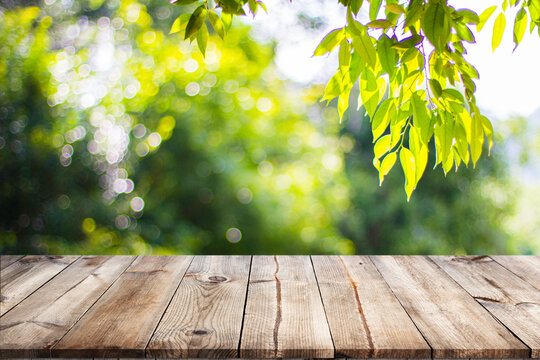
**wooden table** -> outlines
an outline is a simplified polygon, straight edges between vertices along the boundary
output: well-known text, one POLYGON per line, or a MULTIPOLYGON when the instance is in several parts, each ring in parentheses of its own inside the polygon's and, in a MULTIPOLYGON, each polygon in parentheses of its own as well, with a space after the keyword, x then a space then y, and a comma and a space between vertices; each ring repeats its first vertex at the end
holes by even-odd
POLYGON ((540 256, 214 256, 1 256, 0 358, 259 358, 540 358, 540 256))

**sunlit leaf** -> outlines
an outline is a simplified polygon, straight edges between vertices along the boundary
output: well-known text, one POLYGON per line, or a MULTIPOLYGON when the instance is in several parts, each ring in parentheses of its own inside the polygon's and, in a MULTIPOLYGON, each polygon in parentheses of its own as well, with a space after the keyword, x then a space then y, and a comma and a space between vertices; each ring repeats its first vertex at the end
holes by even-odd
POLYGON ((473 34, 469 28, 464 24, 457 22, 459 23, 455 23, 455 26, 454 26, 456 30, 458 35, 461 39, 470 43, 475 43, 475 39, 473 34))
POLYGON ((385 157, 381 163, 381 164, 378 170, 379 172, 379 185, 382 185, 384 178, 389 172, 392 168, 396 162, 397 156, 396 152, 392 152, 385 157))
POLYGON ((381 137, 376 141, 376 142, 374 146, 374 155, 376 158, 380 158, 389 151, 390 151, 391 147, 391 135, 386 135, 381 137))
POLYGON ((425 103, 415 92, 411 98, 411 104, 413 108, 413 123, 415 127, 422 130, 421 138, 424 143, 427 143, 431 134, 431 128, 430 130, 431 121, 429 113, 425 103))
POLYGON ((451 149, 453 141, 454 120, 450 113, 442 112, 439 116, 439 121, 435 125, 434 133, 437 157, 436 164, 445 163, 451 153, 451 149))
POLYGON ((343 76, 340 71, 334 74, 334 75, 328 82, 325 88, 324 95, 321 101, 327 100, 329 101, 340 95, 343 89, 343 83, 342 78, 343 76))
POLYGON ((184 39, 188 40, 192 36, 197 33, 203 24, 207 14, 207 11, 204 5, 202 5, 196 9, 191 16, 186 27, 184 39))
POLYGON ((435 79, 429 79, 429 84, 435 98, 440 98, 442 95, 442 88, 439 82, 435 79))
POLYGON ((208 14, 210 22, 215 32, 223 39, 225 35, 225 31, 223 23, 218 14, 216 14, 213 10, 209 10, 208 14))
POLYGON ((405 22, 404 26, 407 28, 410 27, 418 21, 422 15, 424 8, 424 2, 421 0, 413 0, 409 1, 409 4, 406 10, 405 22))
POLYGON ((230 30, 232 23, 232 14, 226 12, 222 12, 221 14, 221 18, 224 28, 224 29, 226 32, 230 30))
POLYGON ((429 2, 427 6, 423 21, 422 28, 427 38, 437 50, 442 50, 448 42, 450 35, 450 24, 446 9, 446 5, 442 2, 429 2))
POLYGON ((376 20, 372 21, 365 25, 369 28, 374 28, 385 29, 390 28, 394 26, 394 23, 390 21, 386 20, 376 20))
POLYGON ((528 21, 527 12, 522 8, 517 14, 515 20, 513 32, 513 37, 515 45, 516 48, 521 41, 523 37, 526 30, 528 21))
POLYGON ((373 45, 373 40, 366 32, 362 32, 358 35, 353 35, 353 45, 354 49, 358 52, 361 57, 370 67, 374 68, 377 60, 376 57, 376 51, 373 45))
POLYGON ((379 58, 382 67, 385 72, 391 75, 393 74, 396 68, 397 61, 396 54, 395 50, 391 46, 392 42, 385 33, 379 39, 377 42, 377 51, 379 58))
POLYGON ((351 59, 350 46, 347 40, 344 38, 341 42, 339 50, 339 54, 338 57, 340 69, 345 69, 349 67, 350 65, 351 59))
POLYGON ((363 3, 363 0, 351 0, 350 4, 350 8, 353 14, 356 15, 357 15, 363 3))
POLYGON ((485 24, 493 13, 496 10, 497 6, 492 6, 488 8, 479 16, 479 21, 477 25, 477 30, 478 32, 481 31, 485 24))
POLYGON ((365 68, 360 78, 360 98, 359 105, 362 104, 370 118, 373 118, 379 102, 380 97, 378 84, 374 74, 367 68, 365 68))
POLYGON ((395 116, 396 112, 396 107, 395 102, 393 98, 388 98, 378 107, 372 120, 372 124, 373 142, 375 142, 385 131, 390 123, 391 119, 395 116))
POLYGON ((412 36, 404 39, 392 45, 392 47, 405 50, 414 47, 419 44, 423 41, 424 37, 420 35, 414 35, 412 36))
POLYGON ((416 186, 416 172, 415 161, 414 156, 410 150, 404 147, 402 147, 400 151, 400 160, 403 170, 405 177, 405 189, 407 196, 407 201, 409 201, 412 193, 416 186))
POLYGON ((492 42, 492 49, 494 52, 496 48, 500 45, 504 32, 506 24, 506 21, 504 13, 500 13, 497 17, 494 24, 492 42))
POLYGON ((185 29, 191 15, 187 13, 181 15, 177 18, 176 18, 171 27, 169 34, 171 34, 179 32, 185 29))
POLYGON ((197 44, 204 58, 207 45, 209 34, 208 35, 208 30, 205 24, 203 23, 197 34, 197 44))
POLYGON ((330 32, 324 37, 315 50, 313 56, 320 56, 330 52, 334 50, 337 45, 341 42, 345 35, 345 31, 342 27, 338 29, 335 29, 330 32))
POLYGON ((382 0, 371 0, 370 2, 369 15, 371 21, 372 19, 372 21, 376 19, 381 5, 382 0))
POLYGON ((476 25, 480 23, 480 19, 478 15, 474 12, 468 9, 460 9, 456 11, 457 14, 463 18, 463 22, 467 24, 476 24, 476 25))
POLYGON ((394 4, 387 4, 385 8, 388 11, 395 14, 400 15, 405 13, 405 11, 402 5, 394 4))

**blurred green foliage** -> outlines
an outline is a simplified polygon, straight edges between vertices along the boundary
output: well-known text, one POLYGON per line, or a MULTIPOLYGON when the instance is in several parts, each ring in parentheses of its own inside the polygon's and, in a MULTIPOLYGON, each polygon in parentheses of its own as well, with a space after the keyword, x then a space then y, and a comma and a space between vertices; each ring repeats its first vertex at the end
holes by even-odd
POLYGON ((490 158, 481 159, 476 170, 463 169, 445 178, 442 171, 426 171, 422 184, 408 204, 403 193, 403 175, 394 170, 379 188, 377 170, 373 166, 370 124, 357 112, 351 113, 349 120, 339 125, 336 108, 318 105, 322 87, 300 88, 280 78, 273 64, 273 44, 260 44, 249 38, 249 29, 236 24, 224 43, 211 33, 205 58, 180 36, 166 34, 178 10, 156 1, 81 0, 72 2, 48 0, 40 8, 6 3, 0 14, 0 253, 119 253, 155 254, 174 253, 209 254, 248 253, 302 254, 315 253, 531 253, 535 247, 507 234, 504 224, 513 214, 514 200, 505 162, 495 149, 490 158))

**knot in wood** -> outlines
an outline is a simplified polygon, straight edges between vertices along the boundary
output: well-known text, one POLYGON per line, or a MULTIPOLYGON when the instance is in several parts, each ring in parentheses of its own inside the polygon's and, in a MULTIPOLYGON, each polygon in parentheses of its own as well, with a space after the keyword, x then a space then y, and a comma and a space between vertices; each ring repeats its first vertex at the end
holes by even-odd
POLYGON ((228 280, 227 277, 216 275, 212 276, 209 276, 208 279, 211 282, 215 283, 224 282, 228 280))
POLYGON ((194 335, 201 336, 206 335, 210 333, 210 331, 205 329, 194 329, 196 330, 191 330, 187 331, 187 334, 190 335, 194 335))

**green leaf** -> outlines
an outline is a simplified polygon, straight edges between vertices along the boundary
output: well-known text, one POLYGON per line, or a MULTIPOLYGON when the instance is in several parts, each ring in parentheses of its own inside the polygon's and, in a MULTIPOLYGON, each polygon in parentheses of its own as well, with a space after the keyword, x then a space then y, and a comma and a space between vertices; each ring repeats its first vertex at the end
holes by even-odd
POLYGON ((451 114, 442 111, 442 116, 439 117, 439 121, 435 125, 434 134, 435 138, 436 152, 437 156, 436 165, 440 163, 445 163, 451 153, 451 149, 453 141, 454 120, 451 114))
POLYGON ((374 146, 374 154, 375 158, 379 159, 391 149, 391 135, 385 135, 378 139, 374 146))
POLYGON ((361 76, 360 81, 360 94, 361 102, 359 102, 359 106, 362 103, 368 115, 373 118, 375 112, 380 98, 378 85, 375 76, 372 71, 367 68, 365 68, 361 76))
POLYGON ((347 86, 339 96, 338 100, 338 104, 337 108, 338 108, 339 119, 340 123, 341 123, 343 116, 349 105, 349 101, 350 93, 352 86, 347 86))
POLYGON ((450 35, 450 24, 445 5, 441 2, 430 2, 427 6, 423 21, 422 28, 426 36, 436 50, 443 50, 448 42, 450 35))
POLYGON ((400 15, 405 13, 405 11, 403 7, 403 5, 393 4, 387 4, 385 8, 388 11, 395 14, 400 15))
POLYGON ((383 182, 384 178, 389 172, 392 168, 396 162, 397 156, 396 152, 391 152, 393 153, 388 154, 383 160, 378 170, 379 170, 379 181, 380 179, 379 185, 381 186, 383 182))
POLYGON ((392 45, 392 47, 405 50, 414 47, 422 42, 424 38, 423 36, 416 34, 412 36, 404 39, 392 45))
POLYGON ((475 39, 473 34, 469 28, 464 24, 458 22, 454 24, 454 28, 455 28, 457 33, 460 38, 461 39, 470 43, 475 43, 475 39))
POLYGON ((391 46, 392 42, 385 33, 377 40, 377 51, 381 65, 382 65, 383 70, 391 76, 395 72, 397 63, 396 52, 391 46))
POLYGON ((454 89, 449 88, 443 90, 443 97, 448 98, 452 100, 456 100, 461 103, 463 103, 466 101, 465 100, 462 94, 458 91, 454 89))
POLYGON ((517 14, 515 20, 513 32, 513 37, 515 45, 515 49, 521 41, 524 35, 527 25, 528 19, 527 12, 522 8, 517 14))
POLYGON ((185 34, 184 39, 186 40, 190 38, 196 33, 197 33, 203 24, 207 14, 207 11, 204 5, 202 5, 196 9, 191 16, 187 25, 185 34))
POLYGON ((342 27, 338 29, 335 29, 330 32, 324 37, 315 50, 313 56, 320 56, 330 52, 334 50, 337 45, 341 42, 345 35, 345 31, 342 27))
POLYGON ((421 0, 410 0, 409 5, 406 10, 405 22, 404 27, 407 28, 412 26, 421 16, 424 9, 424 2, 421 0))
POLYGON ((345 38, 343 38, 340 45, 338 58, 339 60, 339 66, 342 71, 343 71, 348 68, 349 68, 351 60, 350 46, 348 42, 345 38))
POLYGON ((363 0, 351 0, 350 4, 350 8, 352 12, 355 16, 357 15, 363 3, 363 0))
POLYGON ((337 97, 342 93, 343 87, 342 73, 338 71, 332 77, 328 82, 325 88, 324 95, 321 101, 327 100, 329 101, 337 97))
POLYGON ((390 21, 386 20, 376 20, 372 21, 365 25, 369 28, 374 28, 385 29, 390 28, 394 26, 394 23, 390 21))
POLYGON ((407 201, 409 201, 410 197, 416 186, 416 172, 415 161, 414 156, 410 150, 404 147, 400 151, 400 160, 403 170, 405 177, 405 189, 407 196, 407 201))
POLYGON ((353 34, 353 47, 359 54, 366 64, 372 68, 374 68, 377 60, 376 55, 376 51, 373 45, 372 39, 364 30, 360 34, 356 35, 353 34))
POLYGON ((489 149, 491 149, 493 145, 493 127, 491 123, 488 118, 482 115, 480 115, 480 119, 481 119, 484 132, 486 135, 488 139, 489 149))
POLYGON ((188 22, 191 15, 188 13, 186 13, 181 15, 174 21, 169 33, 170 34, 176 33, 181 31, 184 30, 188 22))
POLYGON ((251 12, 253 16, 255 16, 257 12, 258 6, 257 2, 254 0, 248 0, 248 5, 251 12))
POLYGON ((466 122, 470 123, 470 116, 467 111, 465 116, 461 115, 461 116, 456 117, 456 121, 454 125, 454 129, 455 147, 458 151, 459 155, 466 165, 467 165, 469 161, 468 142, 469 137, 467 133, 467 128, 469 128, 469 124, 463 124, 466 122), (467 115, 469 119, 466 118, 467 115))
POLYGON ((388 98, 379 106, 375 113, 374 117, 372 118, 372 122, 373 142, 375 142, 385 131, 389 124, 391 119, 395 116, 396 108, 394 98, 388 98))
POLYGON ((456 11, 457 15, 461 16, 463 18, 463 22, 467 24, 476 24, 476 25, 480 23, 480 19, 478 15, 474 12, 468 9, 460 9, 456 11))
POLYGON ((242 6, 245 2, 244 1, 234 0, 219 0, 219 4, 222 8, 224 10, 229 13, 239 15, 245 15, 245 13, 243 9, 242 10, 242 6))
POLYGON ((471 138, 470 147, 471 159, 473 163, 473 167, 475 167, 477 162, 481 155, 484 138, 482 120, 477 113, 472 117, 471 130, 471 138))
POLYGON ((431 131, 430 127, 431 125, 431 121, 429 113, 425 103, 416 93, 412 93, 411 102, 413 109, 413 121, 414 127, 421 129, 421 138, 423 143, 427 144, 431 135, 431 131))
POLYGON ((261 1, 259 1, 257 0, 258 6, 262 8, 264 8, 262 9, 266 12, 264 13, 268 13, 268 11, 266 5, 261 1))
POLYGON ((197 39, 197 44, 204 58, 207 45, 209 35, 208 32, 207 26, 203 23, 201 27, 198 32, 197 39))
POLYGON ((360 56, 355 52, 354 52, 349 56, 351 57, 349 65, 349 72, 348 70, 349 78, 349 82, 352 84, 356 83, 361 73, 364 69, 364 65, 362 60, 360 56))
POLYGON ((371 21, 372 19, 372 21, 376 19, 381 5, 382 0, 371 0, 370 4, 369 15, 371 21))
POLYGON ((492 49, 494 52, 499 45, 500 45, 504 32, 506 24, 506 21, 504 13, 500 13, 496 18, 493 30, 492 45, 492 49))
POLYGON ((496 10, 497 6, 492 6, 488 8, 479 16, 479 21, 477 25, 477 31, 480 32, 484 26, 485 24, 493 13, 496 10))
POLYGON ((429 79, 430 88, 437 99, 441 97, 442 95, 442 88, 439 82, 435 79, 429 79))
POLYGON ((225 31, 223 23, 218 14, 213 11, 214 10, 209 10, 209 14, 208 12, 210 22, 215 32, 223 39, 225 35, 225 31))
POLYGON ((223 24, 224 28, 224 29, 227 33, 230 29, 232 24, 232 14, 225 12, 222 11, 221 16, 221 20, 223 24))
POLYGON ((424 172, 427 165, 428 157, 428 149, 427 145, 422 143, 419 133, 420 133, 420 129, 413 127, 409 131, 409 144, 410 150, 414 156, 415 160, 415 173, 416 183, 420 180, 424 172))

